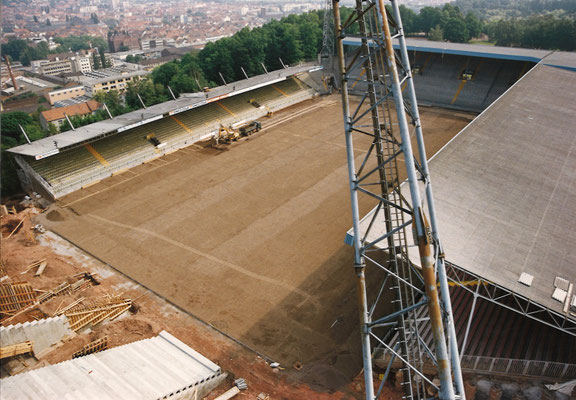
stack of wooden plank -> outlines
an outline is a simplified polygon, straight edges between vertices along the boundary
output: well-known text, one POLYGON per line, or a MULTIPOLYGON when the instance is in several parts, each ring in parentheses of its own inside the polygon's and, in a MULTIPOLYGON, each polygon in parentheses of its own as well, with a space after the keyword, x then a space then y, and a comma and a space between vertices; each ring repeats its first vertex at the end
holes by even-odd
POLYGON ((65 311, 64 313, 69 319, 71 330, 78 331, 88 326, 94 326, 105 320, 113 320, 131 308, 133 300, 119 297, 110 297, 98 302, 91 302, 87 304, 79 304, 65 311))
POLYGON ((19 343, 3 347, 0 347, 0 359, 1 359, 27 353, 32 353, 33 349, 33 341, 26 341, 19 343))

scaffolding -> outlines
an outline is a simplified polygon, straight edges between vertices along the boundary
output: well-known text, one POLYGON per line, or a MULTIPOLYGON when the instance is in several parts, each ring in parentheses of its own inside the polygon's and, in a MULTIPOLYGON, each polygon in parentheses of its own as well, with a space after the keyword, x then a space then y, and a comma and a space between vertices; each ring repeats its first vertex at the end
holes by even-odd
POLYGON ((395 360, 402 361, 402 385, 408 399, 428 398, 437 391, 440 399, 465 398, 442 248, 437 231, 434 205, 421 126, 407 51, 397 1, 391 1, 387 8, 383 0, 357 1, 352 12, 342 18, 338 0, 333 0, 332 7, 341 85, 353 222, 354 264, 358 282, 366 399, 378 399, 395 360), (373 357, 376 351, 385 351, 392 355, 378 388, 373 377, 373 357), (423 373, 425 356, 432 359, 437 368, 439 384, 423 373), (434 333, 434 349, 430 349, 419 335, 423 324, 434 333), (366 89, 358 102, 349 98, 349 93, 361 78, 366 89), (361 45, 349 54, 344 53, 344 40, 351 37, 360 39, 361 45), (360 217, 360 208, 373 203, 373 212, 363 221, 360 217), (409 253, 417 248, 419 253, 419 266, 412 262, 409 253), (416 137, 418 158, 413 154, 411 137, 416 137), (401 190, 406 177, 409 196, 405 197, 401 190), (386 227, 377 236, 372 232, 375 225, 386 227), (392 40, 398 40, 400 50, 398 55, 393 49, 392 40), (428 308, 423 319, 420 311, 424 307, 428 308), (408 235, 409 228, 415 236, 412 241, 408 235))

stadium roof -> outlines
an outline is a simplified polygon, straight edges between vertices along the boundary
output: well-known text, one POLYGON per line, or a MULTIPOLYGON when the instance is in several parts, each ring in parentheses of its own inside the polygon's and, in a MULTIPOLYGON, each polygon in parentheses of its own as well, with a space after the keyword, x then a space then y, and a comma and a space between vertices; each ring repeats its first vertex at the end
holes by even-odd
MULTIPOLYGON (((576 95, 576 72, 540 64, 535 67, 464 129, 431 159, 430 167, 434 190, 440 234, 448 261, 527 298, 576 322, 576 314, 566 312, 566 303, 552 299, 556 276, 576 284, 576 136, 574 132, 576 95), (526 286, 518 281, 522 272, 534 276, 531 286, 526 286)), ((379 230, 375 226, 368 238, 381 236, 384 231, 383 225, 379 230)), ((364 220, 364 227, 369 220, 368 215, 364 220)), ((351 242, 350 232, 346 241, 351 242)))
POLYGON ((210 381, 221 375, 220 367, 165 331, 161 331, 157 337, 138 341, 104 351, 77 358, 16 375, 1 380, 0 399, 152 399, 158 399, 171 397, 178 392, 182 397, 185 390, 210 381))
MULTIPOLYGON (((446 42, 438 42, 419 39, 406 39, 408 51, 416 51, 477 57, 525 61, 537 63, 541 62, 544 64, 567 69, 576 70, 576 58, 573 53, 563 52, 556 52, 548 50, 528 49, 508 47, 491 46, 472 44, 466 44, 446 42)), ((346 38, 343 44, 359 46, 360 38, 346 38)), ((395 42, 394 47, 399 49, 399 45, 395 42)))
POLYGON ((34 157, 38 159, 59 153, 60 149, 94 140, 108 135, 113 134, 160 119, 164 116, 186 111, 223 98, 229 97, 283 80, 296 74, 322 68, 316 65, 306 64, 278 70, 214 88, 206 93, 200 93, 193 97, 182 96, 176 100, 169 101, 114 117, 113 119, 105 120, 62 133, 9 149, 11 153, 34 157))

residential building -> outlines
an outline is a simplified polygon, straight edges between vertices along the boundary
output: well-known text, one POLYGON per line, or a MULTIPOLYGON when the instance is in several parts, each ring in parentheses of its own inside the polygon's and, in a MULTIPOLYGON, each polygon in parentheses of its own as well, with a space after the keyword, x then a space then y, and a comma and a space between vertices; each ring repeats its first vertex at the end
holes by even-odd
POLYGON ((45 96, 48 101, 53 106, 55 102, 60 101, 66 100, 72 98, 83 96, 85 95, 85 90, 84 86, 73 86, 75 87, 70 87, 52 91, 46 94, 45 96))
POLYGON ((59 128, 63 124, 67 116, 69 117, 77 115, 81 116, 93 114, 101 107, 101 104, 94 100, 90 100, 87 102, 73 105, 65 107, 57 108, 41 112, 39 117, 41 126, 48 131, 50 122, 59 128))

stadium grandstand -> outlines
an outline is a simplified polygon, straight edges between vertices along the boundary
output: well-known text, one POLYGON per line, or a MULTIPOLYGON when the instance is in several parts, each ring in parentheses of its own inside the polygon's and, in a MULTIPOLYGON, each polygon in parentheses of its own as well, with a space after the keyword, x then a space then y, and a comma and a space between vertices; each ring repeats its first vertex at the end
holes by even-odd
MULTIPOLYGON (((573 127, 576 96, 576 53, 570 53, 426 42, 411 40, 409 46, 413 63, 420 69, 415 77, 416 90, 426 103, 447 107, 475 109, 483 112, 429 160, 447 268, 463 372, 518 377, 535 377, 553 380, 568 380, 576 378, 576 254, 574 250, 576 186, 573 172, 576 167, 576 140, 573 127), (464 81, 461 74, 465 71, 472 73, 472 80, 464 81), (479 84, 472 90, 471 82, 479 84)), ((377 363, 385 367, 393 355, 383 347, 376 350, 377 363)), ((377 221, 368 235, 368 241, 378 238, 387 231, 377 221)), ((432 336, 422 324, 420 335, 428 348, 432 348, 432 336)), ((363 231, 367 230, 376 211, 372 210, 362 221, 363 231)), ((393 349, 400 337, 390 330, 388 345, 393 349)), ((353 238, 350 230, 345 241, 351 245, 353 238)), ((427 357, 428 366, 433 368, 434 358, 427 357)))
POLYGON ((322 87, 318 85, 319 80, 310 75, 320 67, 307 65, 287 68, 212 89, 204 93, 185 95, 180 98, 89 125, 10 149, 22 170, 21 177, 24 186, 55 199, 128 169, 195 143, 215 136, 222 127, 236 127, 315 96, 322 87))
MULTIPOLYGON (((542 50, 523 49, 438 42, 410 39, 407 43, 419 104, 426 106, 436 106, 450 109, 480 112, 490 105, 528 71, 538 63, 566 69, 570 69, 567 63, 563 62, 561 53, 542 50)), ((351 76, 356 82, 352 91, 357 94, 364 93, 366 86, 363 80, 363 71, 359 71, 351 76)), ((355 39, 345 39, 344 44, 351 48, 358 46, 359 41, 355 39)))

